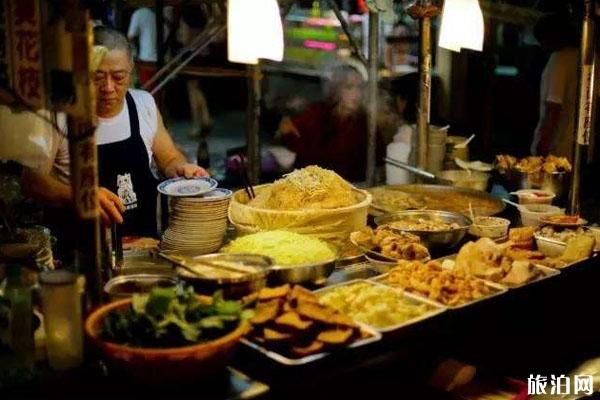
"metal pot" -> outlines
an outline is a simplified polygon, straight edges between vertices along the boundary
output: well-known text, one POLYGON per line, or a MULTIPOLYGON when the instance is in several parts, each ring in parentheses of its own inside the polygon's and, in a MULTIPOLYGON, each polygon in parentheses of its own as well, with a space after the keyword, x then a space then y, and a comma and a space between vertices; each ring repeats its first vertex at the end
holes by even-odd
POLYGON ((109 280, 104 287, 104 292, 108 295, 111 300, 116 300, 130 297, 134 294, 149 293, 153 287, 169 287, 177 285, 178 281, 174 276, 163 274, 154 274, 144 273, 142 274, 137 274, 121 275, 109 280))
POLYGON ((527 173, 516 171, 514 172, 518 178, 518 189, 540 189, 549 191, 553 193, 558 197, 561 197, 567 194, 569 189, 570 184, 571 174, 566 172, 561 172, 547 173, 543 171, 536 173, 527 173))
POLYGON ((307 283, 319 285, 324 283, 329 276, 333 273, 336 263, 336 259, 332 259, 320 263, 292 266, 281 266, 275 265, 271 267, 269 281, 275 284, 289 283, 296 284, 305 284, 307 283))
POLYGON ((174 264, 175 272, 179 279, 193 286, 197 293, 210 295, 217 290, 222 290, 225 298, 237 299, 258 291, 266 286, 267 277, 274 262, 268 257, 250 254, 234 254, 218 253, 195 256, 189 252, 170 251, 161 253, 162 257, 169 259, 174 264), (187 270, 196 266, 216 264, 231 263, 238 264, 248 271, 242 275, 232 276, 228 274, 208 276, 199 276, 187 270), (208 264, 203 264, 204 260, 208 264), (185 269, 181 264, 185 264, 185 269))

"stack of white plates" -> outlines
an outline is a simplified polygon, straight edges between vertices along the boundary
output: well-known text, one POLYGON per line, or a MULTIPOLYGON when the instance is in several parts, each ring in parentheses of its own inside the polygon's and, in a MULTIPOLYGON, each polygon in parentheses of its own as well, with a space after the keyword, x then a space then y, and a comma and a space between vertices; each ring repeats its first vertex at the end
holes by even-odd
POLYGON ((218 188, 201 196, 191 197, 172 197, 171 202, 169 225, 162 237, 161 250, 192 250, 200 254, 211 253, 216 251, 221 247, 228 223, 227 210, 232 193, 230 190, 218 188))

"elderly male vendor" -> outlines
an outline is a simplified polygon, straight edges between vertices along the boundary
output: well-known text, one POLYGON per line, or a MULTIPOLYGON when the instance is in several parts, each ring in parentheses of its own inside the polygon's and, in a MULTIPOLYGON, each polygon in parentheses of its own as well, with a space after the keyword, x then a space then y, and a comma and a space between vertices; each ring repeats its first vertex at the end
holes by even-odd
MULTIPOLYGON (((176 147, 165 126, 152 96, 147 92, 129 88, 133 66, 129 43, 120 32, 102 27, 94 29, 95 45, 104 47, 107 51, 101 60, 93 78, 96 90, 98 125, 96 131, 100 189, 98 194, 102 220, 108 225, 115 223, 122 224, 122 235, 127 236, 157 236, 157 190, 156 167, 167 177, 185 176, 189 178, 206 175, 206 171, 198 166, 187 162, 186 158, 176 147)), ((23 182, 30 195, 50 207, 67 210, 72 204, 72 193, 69 184, 69 166, 68 143, 66 138, 61 138, 51 173, 45 175, 29 170, 23 172, 23 182)), ((61 218, 50 225, 69 225, 64 213, 61 218)), ((53 211, 51 218, 62 213, 53 211)))

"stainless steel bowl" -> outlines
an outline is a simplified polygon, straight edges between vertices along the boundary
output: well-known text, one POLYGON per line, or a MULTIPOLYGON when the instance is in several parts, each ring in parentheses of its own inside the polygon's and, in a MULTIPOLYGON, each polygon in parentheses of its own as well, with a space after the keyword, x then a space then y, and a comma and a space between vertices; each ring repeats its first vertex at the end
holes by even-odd
POLYGON ((457 223, 460 227, 455 229, 440 231, 423 231, 403 229, 391 227, 392 230, 399 232, 408 232, 419 236, 422 242, 427 248, 431 249, 443 247, 453 247, 459 244, 472 224, 471 219, 459 213, 445 211, 429 210, 409 210, 386 215, 375 218, 376 225, 386 225, 396 221, 400 221, 408 219, 420 218, 430 220, 435 220, 450 223, 457 223))
POLYGON ((267 279, 274 261, 268 257, 251 254, 232 254, 220 253, 200 255, 195 256, 190 252, 178 252, 170 251, 168 252, 161 252, 161 256, 169 260, 174 264, 175 272, 180 279, 193 286, 197 293, 211 294, 216 290, 223 290, 224 297, 234 299, 240 298, 257 291, 266 286, 267 279), (240 276, 203 276, 196 275, 182 266, 182 264, 189 268, 193 268, 194 262, 201 266, 203 261, 214 265, 225 262, 240 264, 245 269, 252 270, 240 276))
POLYGON ((108 295, 111 300, 116 300, 130 297, 134 294, 145 293, 149 293, 153 287, 170 287, 178 284, 178 280, 173 276, 165 274, 152 274, 145 273, 141 274, 131 274, 118 276, 108 281, 104 287, 104 292, 108 295))
POLYGON ((539 189, 551 191, 553 193, 558 197, 561 197, 567 194, 570 186, 571 173, 561 172, 547 173, 543 171, 536 173, 524 173, 519 171, 515 171, 515 174, 518 178, 518 189, 539 189))
POLYGON ((325 283, 326 279, 333 273, 336 265, 336 259, 332 259, 323 262, 311 264, 292 266, 284 266, 274 265, 270 271, 269 281, 274 284, 290 283, 297 284, 312 284, 319 285, 325 283))

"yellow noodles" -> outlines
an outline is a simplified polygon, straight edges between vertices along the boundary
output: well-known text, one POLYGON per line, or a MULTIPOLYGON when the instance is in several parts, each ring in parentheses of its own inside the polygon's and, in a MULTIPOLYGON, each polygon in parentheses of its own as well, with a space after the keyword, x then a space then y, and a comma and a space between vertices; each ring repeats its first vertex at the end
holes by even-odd
POLYGON ((309 166, 303 169, 295 170, 281 179, 276 181, 267 188, 259 192, 256 198, 250 201, 249 205, 260 208, 280 210, 311 209, 330 209, 350 206, 356 204, 357 200, 350 184, 334 172, 317 166, 309 166))
POLYGON ((335 254, 332 248, 324 242, 318 239, 308 236, 286 231, 275 230, 271 231, 261 232, 241 237, 235 240, 222 250, 227 253, 248 254, 257 254, 270 257, 279 265, 284 265, 289 266, 316 263, 334 259, 335 254))

